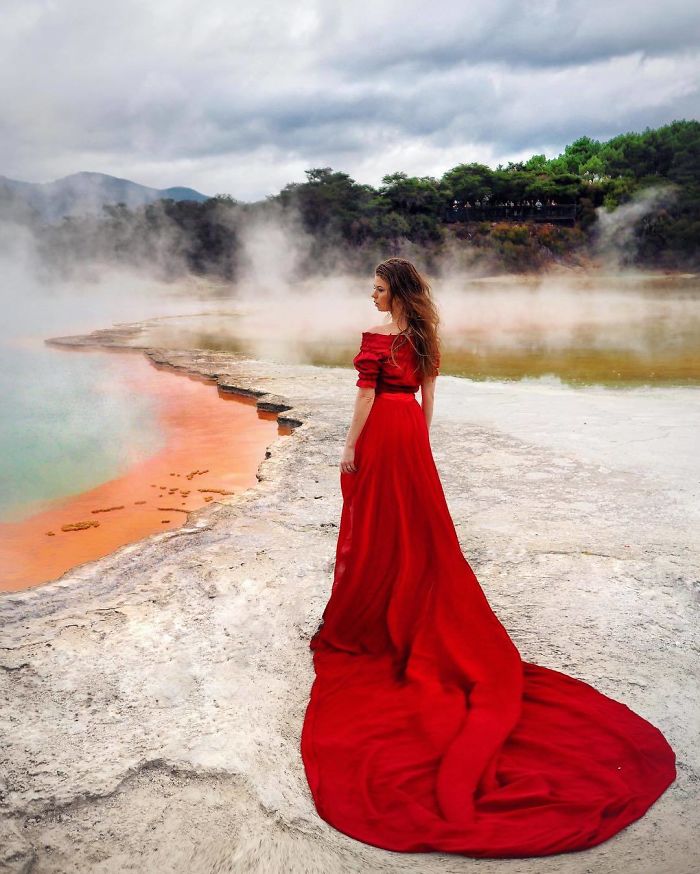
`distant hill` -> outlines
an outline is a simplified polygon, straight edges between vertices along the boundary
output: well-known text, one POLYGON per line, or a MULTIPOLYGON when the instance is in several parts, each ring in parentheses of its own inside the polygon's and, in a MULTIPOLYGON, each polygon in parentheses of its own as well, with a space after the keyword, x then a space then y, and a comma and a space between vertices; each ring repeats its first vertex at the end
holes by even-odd
POLYGON ((43 221, 52 222, 58 221, 67 215, 72 216, 101 213, 103 204, 125 203, 131 209, 166 197, 178 201, 207 201, 209 197, 193 189, 182 187, 173 187, 165 189, 155 189, 124 179, 94 172, 79 172, 48 183, 34 183, 14 180, 0 175, 0 200, 6 208, 9 204, 21 211, 35 212, 43 221))

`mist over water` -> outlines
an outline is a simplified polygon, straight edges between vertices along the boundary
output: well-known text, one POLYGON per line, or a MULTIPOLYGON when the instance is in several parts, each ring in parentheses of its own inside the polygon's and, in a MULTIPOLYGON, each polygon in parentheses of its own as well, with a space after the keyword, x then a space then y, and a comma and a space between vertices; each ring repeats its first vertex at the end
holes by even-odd
MULTIPOLYGON (((443 342, 443 372, 475 379, 551 379, 575 385, 690 385, 700 383, 700 284, 696 277, 643 276, 634 272, 569 276, 471 278, 452 274, 432 283, 441 316, 440 334, 443 342)), ((388 321, 385 315, 377 312, 370 299, 372 279, 346 276, 322 278, 278 286, 277 292, 259 296, 237 289, 236 305, 226 312, 153 321, 145 337, 155 346, 190 347, 223 350, 284 363, 349 366, 363 331, 388 321)))
MULTIPOLYGON (((95 351, 68 351, 45 345, 43 339, 151 319, 142 340, 153 346, 215 348, 273 361, 350 367, 362 332, 387 320, 371 303, 373 275, 357 276, 332 270, 316 277, 299 278, 298 266, 310 243, 294 222, 277 222, 269 216, 253 220, 242 235, 244 272, 235 284, 186 275, 172 282, 112 266, 78 265, 71 280, 49 273, 37 256, 30 231, 6 224, 0 244, 0 424, 0 520, 18 517, 50 499, 78 492, 119 473, 162 446, 150 399, 128 389, 113 372, 113 354, 95 351)), ((442 319, 443 372, 475 379, 545 379, 580 385, 691 385, 700 383, 700 285, 696 276, 646 275, 607 268, 609 273, 560 272, 537 277, 472 277, 446 261, 438 274, 429 277, 442 319)), ((621 215, 605 246, 620 238, 621 215)))
POLYGON ((116 476, 161 448, 163 439, 154 416, 153 399, 132 390, 118 373, 113 353, 63 349, 45 345, 44 338, 84 332, 157 314, 191 312, 199 297, 192 282, 170 285, 123 271, 88 272, 82 279, 67 281, 45 274, 34 252, 32 238, 25 230, 5 226, 0 247, 0 444, 0 521, 15 521, 41 509, 46 502, 80 492, 116 476))
POLYGON ((37 344, 30 347, 0 347, 0 453, 3 461, 0 470, 0 521, 15 521, 41 507, 43 501, 84 491, 98 483, 117 476, 137 461, 158 451, 162 445, 161 435, 154 423, 152 400, 131 391, 122 379, 114 379, 113 360, 106 354, 95 353, 71 354, 37 344))

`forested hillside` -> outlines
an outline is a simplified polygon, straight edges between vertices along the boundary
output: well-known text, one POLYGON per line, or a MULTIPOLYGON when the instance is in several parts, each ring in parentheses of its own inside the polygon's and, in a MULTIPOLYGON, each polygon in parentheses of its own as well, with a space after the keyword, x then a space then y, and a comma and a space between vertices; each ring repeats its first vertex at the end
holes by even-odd
MULTIPOLYGON (((307 170, 305 182, 289 184, 277 194, 257 203, 243 203, 224 193, 200 203, 167 199, 129 210, 124 204, 105 205, 101 216, 68 217, 49 226, 14 200, 0 200, 0 216, 12 215, 35 229, 44 258, 68 271, 75 258, 160 266, 164 272, 176 275, 183 270, 234 280, 243 266, 241 238, 251 227, 277 221, 302 243, 296 269, 302 276, 339 268, 365 271, 386 255, 405 253, 437 271, 445 262, 483 272, 543 270, 554 263, 587 264, 614 248, 620 263, 652 268, 695 270, 700 266, 700 121, 676 121, 658 129, 620 135, 604 142, 581 136, 554 159, 535 154, 528 161, 490 168, 478 163, 459 164, 438 178, 409 176, 402 171, 386 175, 378 188, 356 182, 346 173, 326 167, 307 170), (567 207, 573 217, 569 224, 546 220, 547 210, 554 215, 555 207, 567 207), (517 216, 534 214, 537 220, 518 220, 517 216)), ((272 235, 270 257, 275 257, 272 235)))

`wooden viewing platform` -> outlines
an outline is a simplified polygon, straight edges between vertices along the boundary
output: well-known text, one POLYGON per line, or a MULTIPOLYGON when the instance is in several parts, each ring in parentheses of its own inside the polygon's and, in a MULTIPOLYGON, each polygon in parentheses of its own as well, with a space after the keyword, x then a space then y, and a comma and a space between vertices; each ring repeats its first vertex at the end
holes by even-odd
POLYGON ((444 219, 447 223, 481 221, 498 221, 551 223, 570 226, 575 226, 578 208, 577 204, 561 204, 559 205, 543 205, 539 208, 534 205, 519 205, 509 206, 505 205, 469 206, 462 205, 449 207, 445 210, 444 219))

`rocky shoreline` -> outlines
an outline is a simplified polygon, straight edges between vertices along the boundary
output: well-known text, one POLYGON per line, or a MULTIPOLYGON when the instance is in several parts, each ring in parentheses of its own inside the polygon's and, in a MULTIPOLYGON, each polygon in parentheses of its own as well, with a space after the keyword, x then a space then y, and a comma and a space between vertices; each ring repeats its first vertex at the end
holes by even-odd
MULTIPOLYGON (((345 368, 282 365, 220 353, 155 349, 142 345, 140 324, 49 341, 57 344, 140 350, 156 364, 211 379, 221 390, 246 395, 294 431, 269 445, 254 488, 191 512, 184 527, 157 534, 73 570, 54 582, 0 598, 0 677, 4 701, 0 781, 0 872, 233 871, 258 872, 501 871, 506 863, 512 872, 669 872, 687 874, 697 869, 700 797, 697 596, 700 547, 688 501, 660 472, 593 457, 594 445, 554 448, 526 433, 475 423, 474 411, 498 391, 504 406, 543 402, 531 384, 483 385, 443 375, 439 381, 431 440, 461 544, 490 601, 525 659, 573 674, 623 702, 661 728, 678 754, 678 780, 644 817, 610 841, 584 853, 529 860, 478 860, 437 854, 400 855, 365 846, 337 832, 320 820, 311 802, 299 753, 299 735, 314 673, 307 641, 317 626, 329 592, 341 504, 337 465, 355 394, 354 372, 345 368)), ((581 392, 576 401, 593 416, 597 395, 581 392)))

